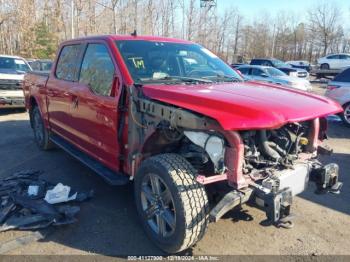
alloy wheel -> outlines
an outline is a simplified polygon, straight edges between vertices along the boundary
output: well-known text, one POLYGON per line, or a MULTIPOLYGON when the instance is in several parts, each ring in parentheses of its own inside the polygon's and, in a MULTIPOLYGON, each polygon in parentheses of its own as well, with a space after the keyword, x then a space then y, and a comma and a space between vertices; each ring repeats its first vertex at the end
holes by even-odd
POLYGON ((344 109, 344 113, 342 114, 344 114, 344 118, 347 123, 350 124, 350 103, 346 105, 344 109))
POLYGON ((141 197, 141 203, 143 211, 147 220, 148 224, 154 233, 160 237, 165 238, 169 237, 175 232, 176 222, 176 213, 173 198, 169 189, 164 182, 158 175, 154 174, 147 174, 144 178, 142 182, 141 197))

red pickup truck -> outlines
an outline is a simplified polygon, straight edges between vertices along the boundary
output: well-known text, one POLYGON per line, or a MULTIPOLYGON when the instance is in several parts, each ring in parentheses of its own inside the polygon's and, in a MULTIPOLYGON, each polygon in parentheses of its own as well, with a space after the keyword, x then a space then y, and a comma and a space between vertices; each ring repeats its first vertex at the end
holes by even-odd
POLYGON ((237 73, 210 51, 194 43, 170 38, 112 35, 74 39, 60 45, 56 60, 49 74, 30 73, 25 76, 23 84, 26 106, 36 142, 41 149, 47 150, 54 144, 62 148, 91 168, 112 185, 123 185, 133 181, 136 205, 143 227, 150 238, 162 249, 172 254, 190 247, 202 238, 209 222, 215 222, 228 211, 248 201, 265 210, 268 220, 276 226, 290 227, 292 198, 303 191, 310 179, 316 183, 318 192, 339 192, 341 184, 338 180, 338 167, 335 163, 324 166, 317 160, 317 152, 330 153, 328 149, 319 144, 326 136, 327 122, 325 116, 338 113, 342 110, 338 104, 326 98, 281 86, 245 81, 237 73))

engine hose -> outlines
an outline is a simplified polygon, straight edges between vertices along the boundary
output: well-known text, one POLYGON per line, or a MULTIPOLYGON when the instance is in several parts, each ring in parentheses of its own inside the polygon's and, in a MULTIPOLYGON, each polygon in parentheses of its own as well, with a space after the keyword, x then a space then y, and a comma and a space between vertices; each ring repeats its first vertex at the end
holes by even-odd
POLYGON ((266 130, 262 130, 258 132, 258 139, 259 147, 263 154, 270 157, 275 160, 278 160, 282 157, 278 154, 279 153, 269 146, 269 143, 267 139, 266 130))

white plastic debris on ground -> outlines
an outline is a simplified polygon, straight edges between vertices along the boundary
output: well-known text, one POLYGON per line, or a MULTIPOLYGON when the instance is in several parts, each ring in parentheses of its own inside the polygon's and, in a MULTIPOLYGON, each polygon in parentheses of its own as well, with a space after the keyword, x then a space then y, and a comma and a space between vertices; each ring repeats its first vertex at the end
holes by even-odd
POLYGON ((28 188, 28 195, 31 196, 37 196, 39 191, 39 186, 35 185, 30 185, 28 188))
POLYGON ((69 198, 70 188, 71 187, 63 185, 62 183, 58 183, 53 189, 47 191, 44 199, 47 203, 52 204, 67 202, 73 200, 75 200, 77 196, 77 193, 76 193, 70 197, 69 198))

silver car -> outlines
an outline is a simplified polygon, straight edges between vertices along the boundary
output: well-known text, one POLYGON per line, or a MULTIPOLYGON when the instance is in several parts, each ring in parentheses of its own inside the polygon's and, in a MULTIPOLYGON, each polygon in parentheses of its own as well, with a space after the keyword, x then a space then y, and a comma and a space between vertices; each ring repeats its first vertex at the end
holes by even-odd
POLYGON ((346 125, 350 127, 350 68, 349 68, 347 69, 346 69, 336 76, 333 80, 329 82, 327 87, 326 96, 338 102, 343 107, 344 111, 341 115, 340 115, 346 125))
POLYGON ((278 69, 273 67, 253 65, 243 65, 245 66, 240 66, 235 69, 239 70, 244 76, 248 80, 253 80, 267 82, 286 86, 298 89, 305 91, 312 91, 312 86, 308 80, 297 77, 290 76, 278 69))

